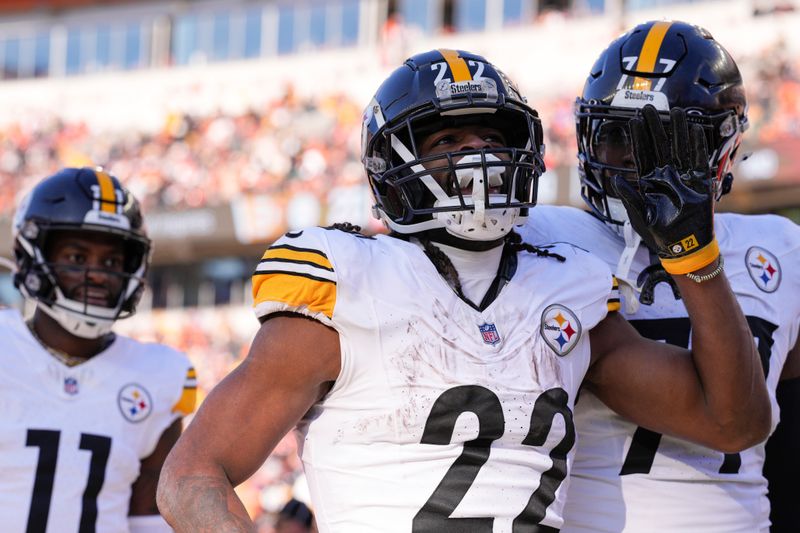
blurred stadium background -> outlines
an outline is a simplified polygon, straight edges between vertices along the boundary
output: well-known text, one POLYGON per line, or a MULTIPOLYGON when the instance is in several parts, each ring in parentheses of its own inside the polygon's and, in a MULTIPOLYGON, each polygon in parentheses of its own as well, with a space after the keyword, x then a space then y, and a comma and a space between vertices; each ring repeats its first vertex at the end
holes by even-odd
MULTIPOLYGON (((161 341, 186 351, 197 367, 202 396, 241 359, 258 324, 250 311, 249 274, 268 243, 288 229, 347 220, 373 232, 380 229, 369 213, 370 200, 359 161, 361 111, 382 79, 412 53, 438 47, 461 48, 486 55, 518 83, 545 121, 548 173, 540 182, 540 202, 581 205, 575 159, 573 102, 597 54, 622 30, 650 18, 677 18, 705 26, 738 60, 748 88, 750 129, 745 136, 747 159, 738 165, 733 192, 724 199, 720 209, 751 213, 772 212, 800 220, 800 0, 107 0, 2 0, 0 10, 0 255, 11 256, 10 224, 15 204, 35 182, 63 166, 104 165, 142 200, 155 250, 149 288, 137 317, 120 323, 118 330, 143 338, 161 341)), ((307 497, 293 439, 287 438, 254 478, 239 489, 251 513, 269 530, 270 519, 290 496, 307 497)), ((20 305, 7 273, 0 274, 0 303, 20 305)))

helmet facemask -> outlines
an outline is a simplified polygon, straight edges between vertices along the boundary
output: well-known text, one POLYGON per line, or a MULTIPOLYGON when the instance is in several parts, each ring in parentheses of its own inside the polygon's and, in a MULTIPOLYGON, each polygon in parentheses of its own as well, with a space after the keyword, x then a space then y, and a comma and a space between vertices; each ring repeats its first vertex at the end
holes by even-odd
POLYGON ((506 236, 515 224, 521 224, 535 202, 538 177, 544 172, 542 130, 538 116, 507 77, 483 57, 460 50, 438 49, 412 56, 382 83, 364 114, 362 134, 362 159, 375 200, 374 213, 393 232, 407 235, 441 229, 455 240, 492 243, 506 236), (434 146, 427 139, 451 134, 452 140, 437 139, 434 146))
MULTIPOLYGON (((620 175, 628 180, 635 186, 638 181, 627 124, 629 120, 640 113, 640 109, 614 106, 583 101, 580 97, 576 103, 576 122, 578 137, 579 170, 582 184, 581 193, 584 200, 601 220, 610 224, 621 226, 627 221, 627 215, 609 184, 609 179, 614 175, 620 175)), ((687 122, 701 126, 706 136, 706 143, 710 150, 709 165, 716 179, 714 185, 717 200, 730 189, 732 164, 743 133, 747 127, 746 115, 741 117, 732 109, 711 113, 689 108, 687 112, 687 122)), ((671 136, 668 107, 659 110, 668 135, 671 136)))
POLYGON ((122 272, 104 269, 52 262, 47 258, 47 243, 62 231, 68 230, 88 236, 100 232, 108 234, 109 228, 87 228, 51 227, 28 220, 16 237, 15 250, 19 270, 14 282, 25 297, 35 301, 38 307, 54 319, 67 331, 76 336, 84 338, 97 338, 109 333, 115 321, 132 316, 144 287, 149 251, 149 241, 140 236, 122 233, 111 233, 122 242, 125 258, 122 272), (90 280, 96 272, 110 280, 104 290, 117 289, 110 293, 107 305, 92 303, 92 294, 102 289, 90 280), (64 286, 63 278, 75 280, 70 286, 64 286))
POLYGON ((380 135, 373 138, 372 153, 382 156, 369 158, 374 171, 369 173, 376 200, 376 214, 395 232, 409 234, 443 227, 456 238, 473 241, 494 241, 508 234, 514 226, 524 222, 529 207, 535 205, 538 179, 544 169, 540 148, 531 146, 535 139, 541 139, 541 126, 535 115, 521 111, 513 112, 492 107, 471 108, 466 107, 447 111, 431 108, 410 115, 397 124, 383 129, 380 135), (424 139, 450 128, 466 128, 498 131, 504 142, 490 143, 475 148, 427 155, 423 150, 424 139))
POLYGON ((150 261, 150 241, 145 232, 138 202, 116 179, 101 168, 66 168, 43 180, 27 195, 16 211, 13 224, 13 237, 17 268, 14 277, 14 284, 24 296, 53 318, 69 333, 87 339, 98 338, 108 333, 115 321, 133 315, 143 290, 144 278, 150 261), (69 260, 60 265, 56 260, 61 252, 71 255, 70 246, 76 246, 74 252, 82 256, 84 247, 104 263, 101 268, 96 264, 83 264, 83 259, 69 260), (59 242, 67 247, 57 253, 59 242))

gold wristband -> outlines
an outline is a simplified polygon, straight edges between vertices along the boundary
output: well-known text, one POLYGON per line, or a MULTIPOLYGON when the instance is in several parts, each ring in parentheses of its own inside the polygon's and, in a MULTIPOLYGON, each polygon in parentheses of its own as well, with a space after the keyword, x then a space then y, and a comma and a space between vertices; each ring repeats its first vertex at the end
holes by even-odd
POLYGON ((666 272, 675 275, 681 275, 698 270, 712 263, 720 254, 717 240, 714 238, 711 242, 702 248, 686 256, 675 258, 661 258, 661 263, 666 272))
POLYGON ((719 262, 716 268, 712 271, 706 274, 702 275, 698 275, 690 272, 685 274, 687 278, 697 283, 702 283, 706 281, 710 280, 716 277, 723 272, 724 260, 722 254, 719 257, 719 262))

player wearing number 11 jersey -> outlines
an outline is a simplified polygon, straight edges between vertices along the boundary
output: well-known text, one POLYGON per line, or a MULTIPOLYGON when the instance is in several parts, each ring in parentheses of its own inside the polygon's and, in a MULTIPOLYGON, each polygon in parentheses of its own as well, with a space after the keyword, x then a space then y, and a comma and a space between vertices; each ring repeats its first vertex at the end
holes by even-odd
MULTIPOLYGON (((593 213, 562 207, 537 206, 522 234, 532 242, 570 242, 598 255, 615 271, 623 292, 623 315, 646 337, 681 346, 689 345, 691 328, 683 300, 678 300, 647 239, 636 234, 609 181, 615 173, 636 184, 635 158, 628 136, 627 121, 647 100, 660 103, 662 120, 668 121, 668 107, 687 107, 690 119, 703 126, 709 149, 711 167, 715 170, 717 197, 730 189, 730 168, 747 122, 744 90, 738 69, 732 58, 705 30, 680 22, 661 21, 642 24, 613 42, 596 63, 577 105, 581 174, 584 196, 593 213), (637 78, 637 73, 647 73, 648 78, 637 78)), ((770 508, 763 470, 765 455, 763 442, 738 454, 725 454, 691 442, 665 435, 617 415, 590 391, 584 391, 574 413, 579 440, 570 481, 570 495, 565 511, 564 532, 654 532, 752 533, 770 531, 770 508)), ((780 413, 783 425, 797 418, 797 385, 800 374, 800 347, 797 340, 800 323, 800 229, 788 220, 771 215, 718 214, 715 218, 715 229, 727 277, 742 308, 758 348, 773 407, 773 427, 779 415, 776 388, 790 399, 780 413)), ((795 503, 774 517, 773 532, 797 531, 798 521, 781 519, 787 512, 797 514, 796 489, 771 479, 771 499, 795 498, 795 503)), ((776 459, 775 470, 792 472, 798 445, 795 441, 783 459, 776 459)))
MULTIPOLYGON (((613 399, 636 397, 641 401, 622 405, 627 415, 659 423, 659 428, 736 450, 763 437, 767 428, 760 419, 769 409, 758 359, 744 321, 724 281, 693 287, 677 280, 693 299, 693 317, 710 315, 706 303, 714 296, 730 303, 722 312, 725 341, 711 343, 711 324, 697 326, 695 352, 642 339, 618 314, 613 277, 603 262, 569 245, 540 249, 523 244, 512 231, 534 204, 537 180, 542 171, 542 129, 537 115, 502 73, 480 56, 454 50, 436 50, 412 57, 382 84, 364 116, 363 158, 376 201, 376 212, 394 233, 369 238, 343 228, 312 228, 288 233, 266 251, 253 276, 255 312, 263 324, 245 361, 214 390, 167 460, 159 489, 159 507, 176 531, 252 531, 253 527, 232 488, 256 469, 284 434, 296 426, 319 529, 324 532, 472 533, 557 531, 560 527, 574 440, 572 409, 581 383, 613 399), (734 357, 733 373, 711 376, 706 370, 734 357), (674 378, 668 388, 647 378, 662 371, 674 378), (676 387, 685 393, 681 403, 668 398, 676 387), (644 349, 656 357, 630 359, 644 349)), ((698 260, 694 253, 678 260, 692 263, 691 271, 716 268, 715 253, 698 260)), ((703 223, 691 230, 708 238, 708 226, 703 223)), ((680 211, 691 218, 699 205, 680 211)))
POLYGON ((140 343, 110 331, 115 320, 134 313, 149 260, 149 245, 136 199, 113 177, 97 168, 66 169, 40 182, 19 208, 13 225, 16 262, 15 284, 36 309, 27 323, 17 310, 0 309, 0 369, 0 529, 5 533, 162 533, 171 530, 157 512, 155 493, 161 465, 181 431, 181 418, 194 409, 195 377, 187 357, 163 345, 140 343))

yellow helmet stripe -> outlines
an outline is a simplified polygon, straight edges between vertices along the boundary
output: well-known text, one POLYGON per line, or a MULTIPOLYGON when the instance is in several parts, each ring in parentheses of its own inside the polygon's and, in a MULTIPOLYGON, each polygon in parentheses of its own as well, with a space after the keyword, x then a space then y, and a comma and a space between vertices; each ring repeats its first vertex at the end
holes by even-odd
MULTIPOLYGON (((646 72, 650 73, 654 72, 657 57, 666 34, 672 23, 668 21, 661 21, 653 24, 648 32, 643 45, 637 62, 636 69, 639 72, 646 72)), ((634 81, 632 89, 637 90, 651 90, 652 79, 636 77, 634 81)))
POLYGON ((116 213, 116 198, 114 185, 112 180, 108 174, 101 170, 96 170, 95 174, 97 178, 100 189, 100 210, 104 212, 116 213))
POLYGON ((447 63, 453 76, 453 81, 458 82, 472 80, 472 76, 465 60, 459 56, 457 51, 449 49, 439 49, 439 51, 447 63))

